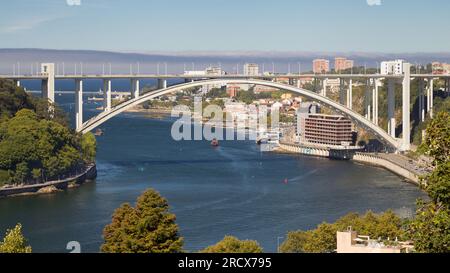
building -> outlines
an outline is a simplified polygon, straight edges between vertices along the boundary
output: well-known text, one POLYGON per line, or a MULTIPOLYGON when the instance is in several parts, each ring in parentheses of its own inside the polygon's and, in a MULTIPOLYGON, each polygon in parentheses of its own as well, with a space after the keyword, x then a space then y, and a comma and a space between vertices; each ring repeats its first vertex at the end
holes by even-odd
POLYGON ((316 73, 320 74, 321 73, 326 73, 330 71, 330 65, 329 60, 323 59, 316 59, 314 60, 313 61, 313 72, 316 73))
POLYGON ((392 244, 388 244, 381 242, 377 240, 373 240, 368 236, 358 236, 356 232, 349 229, 348 231, 342 232, 337 231, 337 247, 336 252, 339 253, 408 253, 412 250, 413 246, 410 242, 406 242, 392 241, 392 244))
POLYGON ((335 71, 338 72, 348 69, 350 69, 354 67, 354 61, 343 57, 336 57, 335 60, 335 71))
POLYGON ((350 146, 354 145, 354 133, 352 129, 352 122, 348 119, 339 115, 326 115, 317 113, 318 107, 312 104, 306 110, 304 107, 300 107, 297 112, 297 128, 296 132, 300 142, 331 146, 350 146))
POLYGON ((215 75, 219 76, 224 75, 224 73, 220 67, 209 67, 205 70, 206 74, 206 75, 211 76, 211 75, 215 76, 215 75))
POLYGON ((437 62, 433 62, 432 65, 432 72, 435 76, 436 75, 450 74, 450 64, 437 62))
POLYGON ((238 85, 227 85, 226 91, 230 98, 236 97, 238 93, 241 89, 242 88, 238 85))
POLYGON ((403 74, 403 63, 406 61, 402 60, 398 59, 399 60, 391 61, 387 61, 381 62, 381 66, 380 70, 382 75, 399 75, 403 74))
POLYGON ((257 64, 251 63, 245 63, 243 69, 244 75, 249 76, 258 76, 259 74, 259 66, 257 64))

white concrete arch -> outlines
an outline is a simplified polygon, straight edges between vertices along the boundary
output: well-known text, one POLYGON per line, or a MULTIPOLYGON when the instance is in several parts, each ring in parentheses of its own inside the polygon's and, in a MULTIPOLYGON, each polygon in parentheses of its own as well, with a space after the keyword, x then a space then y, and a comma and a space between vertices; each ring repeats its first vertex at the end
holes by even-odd
POLYGON ((396 149, 400 149, 401 145, 401 142, 394 138, 378 126, 374 124, 361 115, 328 98, 311 91, 289 85, 274 82, 270 81, 250 79, 214 79, 210 80, 203 80, 180 84, 154 91, 144 94, 139 97, 129 100, 114 107, 109 111, 105 111, 85 122, 82 127, 77 130, 83 134, 90 131, 111 118, 131 108, 147 101, 163 95, 189 88, 206 85, 227 84, 252 84, 266 86, 285 90, 293 92, 325 105, 329 107, 338 113, 347 117, 360 126, 371 132, 385 144, 396 149))

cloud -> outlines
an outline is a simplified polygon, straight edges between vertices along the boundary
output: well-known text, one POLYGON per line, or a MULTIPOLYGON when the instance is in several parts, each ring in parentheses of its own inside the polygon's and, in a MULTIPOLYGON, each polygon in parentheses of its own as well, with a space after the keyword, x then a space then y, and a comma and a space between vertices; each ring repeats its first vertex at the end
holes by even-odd
POLYGON ((30 30, 35 28, 45 23, 53 21, 61 17, 58 17, 60 16, 56 17, 37 17, 24 19, 20 21, 17 21, 8 25, 4 25, 0 27, 0 33, 15 33, 21 31, 30 30))
POLYGON ((368 5, 371 6, 378 6, 382 5, 382 4, 381 0, 366 0, 368 5))
POLYGON ((81 4, 81 0, 66 0, 67 5, 72 6, 80 6, 81 4))

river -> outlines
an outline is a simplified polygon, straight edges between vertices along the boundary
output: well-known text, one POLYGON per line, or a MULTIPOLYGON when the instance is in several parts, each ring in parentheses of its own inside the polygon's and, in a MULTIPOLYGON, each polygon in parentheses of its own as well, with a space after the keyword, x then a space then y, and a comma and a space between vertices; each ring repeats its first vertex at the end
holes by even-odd
MULTIPOLYGON (((207 141, 174 141, 169 134, 173 120, 167 119, 151 119, 139 114, 122 114, 102 125, 105 134, 98 138, 98 176, 96 182, 56 194, 0 199, 0 230, 1 234, 19 222, 23 224, 24 232, 35 252, 68 252, 65 245, 70 241, 79 241, 82 252, 97 252, 102 242, 102 228, 111 221, 111 216, 115 209, 125 202, 134 203, 139 194, 148 188, 157 189, 169 202, 171 211, 177 215, 177 222, 187 251, 197 251, 220 240, 226 235, 234 235, 241 239, 253 239, 258 241, 267 252, 276 252, 278 242, 290 230, 309 229, 324 221, 333 221, 349 212, 382 211, 391 208, 402 216, 413 214, 416 199, 425 195, 418 188, 386 170, 345 161, 336 161, 312 157, 267 153, 261 153, 253 141, 222 141, 219 148, 212 148, 207 141)), ((73 111, 73 94, 57 96, 57 101, 68 111, 73 111)), ((86 119, 94 113, 95 104, 86 104, 86 119)))

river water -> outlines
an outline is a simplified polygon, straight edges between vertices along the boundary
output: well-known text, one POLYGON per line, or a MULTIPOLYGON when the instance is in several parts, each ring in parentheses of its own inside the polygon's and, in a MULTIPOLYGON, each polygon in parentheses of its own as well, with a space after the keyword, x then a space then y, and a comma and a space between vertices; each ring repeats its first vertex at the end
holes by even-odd
MULTIPOLYGON (((293 155, 261 153, 253 141, 222 141, 219 148, 212 148, 207 141, 173 141, 170 132, 173 120, 167 119, 150 119, 139 114, 123 114, 102 125, 105 134, 98 138, 98 176, 96 181, 58 194, 0 199, 0 230, 1 234, 19 222, 23 224, 24 232, 35 252, 68 252, 65 245, 70 241, 79 241, 82 252, 97 252, 102 242, 102 228, 110 222, 113 210, 125 202, 134 203, 139 194, 148 188, 157 189, 169 202, 172 212, 176 214, 181 234, 185 240, 185 250, 197 251, 220 240, 226 235, 234 235, 241 239, 253 239, 258 241, 267 252, 275 252, 279 241, 291 230, 309 229, 324 221, 333 221, 349 212, 382 211, 390 208, 403 216, 411 215, 415 206, 415 199, 425 196, 417 187, 405 182, 397 176, 383 169, 348 162, 293 155)), ((73 111, 73 95, 57 96, 57 101, 69 112, 73 111)), ((95 104, 86 104, 86 118, 95 113, 95 104)))

